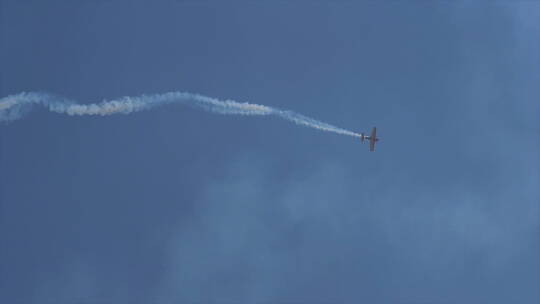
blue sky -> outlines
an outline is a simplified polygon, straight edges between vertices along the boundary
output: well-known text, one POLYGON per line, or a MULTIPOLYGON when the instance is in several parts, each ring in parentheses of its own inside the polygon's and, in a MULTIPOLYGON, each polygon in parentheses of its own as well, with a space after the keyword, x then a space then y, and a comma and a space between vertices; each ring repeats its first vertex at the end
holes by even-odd
POLYGON ((241 303, 537 303, 540 299, 540 121, 540 2, 409 1, 403 2, 296 1, 264 2, 234 1, 226 4, 208 1, 3 1, 0 5, 0 97, 25 91, 45 91, 87 103, 118 97, 180 90, 289 109, 351 130, 366 131, 377 125, 382 139, 375 154, 356 139, 301 127, 275 118, 222 116, 173 105, 133 114, 102 117, 69 117, 37 109, 21 120, 0 126, 0 302, 12 303, 241 303))

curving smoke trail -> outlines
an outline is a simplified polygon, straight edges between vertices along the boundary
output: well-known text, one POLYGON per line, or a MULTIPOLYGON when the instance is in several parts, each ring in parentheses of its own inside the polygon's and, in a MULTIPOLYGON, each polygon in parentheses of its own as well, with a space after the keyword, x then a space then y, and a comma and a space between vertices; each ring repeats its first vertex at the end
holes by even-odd
POLYGON ((174 103, 183 104, 219 114, 248 115, 273 115, 300 125, 320 130, 351 136, 360 137, 360 134, 325 123, 288 110, 282 110, 262 105, 238 102, 231 100, 220 100, 202 95, 183 92, 170 92, 162 94, 144 95, 133 97, 123 97, 113 100, 105 100, 99 103, 87 104, 78 104, 69 100, 45 93, 33 92, 23 93, 8 96, 0 99, 0 122, 7 122, 19 119, 26 113, 36 106, 42 106, 53 112, 70 115, 100 115, 127 114, 152 108, 161 105, 174 103))

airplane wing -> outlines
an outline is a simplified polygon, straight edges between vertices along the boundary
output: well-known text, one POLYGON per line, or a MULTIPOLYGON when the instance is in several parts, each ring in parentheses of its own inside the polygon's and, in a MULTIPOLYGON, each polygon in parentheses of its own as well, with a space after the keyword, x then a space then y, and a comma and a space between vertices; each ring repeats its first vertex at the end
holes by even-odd
POLYGON ((377 140, 376 133, 376 128, 375 126, 372 130, 370 138, 370 151, 374 151, 375 147, 375 144, 377 140))

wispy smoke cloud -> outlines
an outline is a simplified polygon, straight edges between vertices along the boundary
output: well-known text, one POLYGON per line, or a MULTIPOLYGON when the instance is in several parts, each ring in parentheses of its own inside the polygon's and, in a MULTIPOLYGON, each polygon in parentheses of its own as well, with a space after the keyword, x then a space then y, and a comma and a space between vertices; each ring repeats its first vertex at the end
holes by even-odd
POLYGON ((80 115, 100 115, 127 114, 152 108, 160 105, 176 103, 190 106, 214 113, 226 115, 258 115, 262 116, 273 115, 300 125, 320 130, 344 135, 360 137, 360 134, 325 123, 288 110, 283 110, 262 105, 230 100, 221 100, 197 94, 182 92, 170 92, 162 94, 146 95, 131 97, 123 97, 113 100, 105 100, 99 103, 81 104, 46 93, 32 92, 23 92, 0 99, 0 122, 7 122, 19 119, 35 106, 42 106, 52 112, 73 116, 80 115))

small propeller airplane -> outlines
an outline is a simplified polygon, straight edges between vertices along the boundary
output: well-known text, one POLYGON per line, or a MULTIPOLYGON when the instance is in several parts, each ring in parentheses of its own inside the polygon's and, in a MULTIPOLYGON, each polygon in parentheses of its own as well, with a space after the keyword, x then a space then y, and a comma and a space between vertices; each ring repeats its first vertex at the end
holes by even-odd
POLYGON ((364 133, 360 133, 361 135, 361 140, 363 143, 366 139, 369 140, 370 146, 370 151, 374 151, 375 149, 375 143, 381 138, 377 138, 376 135, 376 127, 373 127, 372 131, 370 136, 365 135, 364 133))

